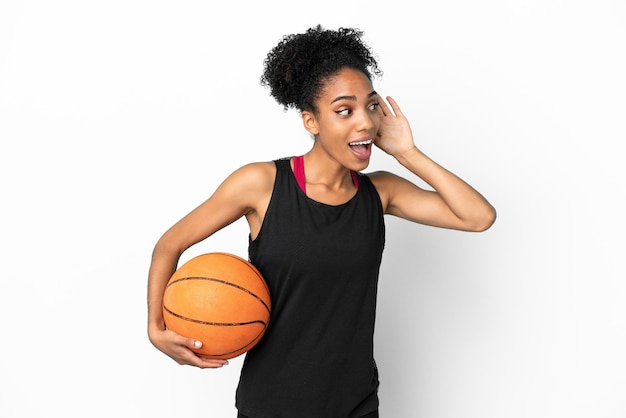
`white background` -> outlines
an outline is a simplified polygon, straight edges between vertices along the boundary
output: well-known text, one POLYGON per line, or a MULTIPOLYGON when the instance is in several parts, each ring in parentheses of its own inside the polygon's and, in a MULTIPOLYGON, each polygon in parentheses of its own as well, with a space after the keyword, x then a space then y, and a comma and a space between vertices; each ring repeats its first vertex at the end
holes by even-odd
MULTIPOLYGON (((470 418, 620 418, 626 417, 626 298, 623 143, 626 138, 626 3, 616 0, 345 2, 77 1, 6 1, 0 2, 1 276, 0 416, 4 418, 76 416, 103 417, 235 416, 234 393, 242 358, 217 371, 179 366, 151 346, 146 335, 145 281, 153 245, 165 229, 206 198, 231 171, 246 163, 304 153, 312 145, 295 112, 284 113, 259 83, 264 56, 285 33, 300 32, 318 23, 328 27, 351 26, 363 29, 386 74, 374 86, 382 95, 394 95, 411 121, 419 148, 478 188, 498 209, 498 221, 487 233, 471 234, 425 227, 387 218, 387 244, 380 280, 376 354, 381 372, 381 417, 470 418)), ((247 255, 246 223, 239 221, 185 253, 184 259, 213 249, 247 255)), ((367 171, 382 169, 409 174, 378 150, 367 171)))

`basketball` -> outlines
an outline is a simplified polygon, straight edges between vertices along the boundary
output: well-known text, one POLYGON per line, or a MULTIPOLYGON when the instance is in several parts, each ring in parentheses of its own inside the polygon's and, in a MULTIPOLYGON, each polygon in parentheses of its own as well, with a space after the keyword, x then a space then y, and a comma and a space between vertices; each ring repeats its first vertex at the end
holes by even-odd
POLYGON ((200 357, 215 359, 231 359, 248 351, 257 344, 265 332, 269 323, 271 304, 269 290, 264 279, 259 272, 251 263, 236 255, 225 253, 208 253, 194 257, 179 267, 168 281, 163 298, 163 310, 164 320, 167 328, 183 336, 196 339, 203 343, 201 348, 192 350, 200 357))

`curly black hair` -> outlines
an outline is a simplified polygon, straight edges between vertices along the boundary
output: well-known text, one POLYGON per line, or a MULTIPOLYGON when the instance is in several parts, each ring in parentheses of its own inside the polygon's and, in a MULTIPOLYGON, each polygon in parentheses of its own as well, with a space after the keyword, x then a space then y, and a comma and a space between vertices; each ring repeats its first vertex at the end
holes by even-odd
POLYGON ((381 76, 382 72, 378 67, 377 60, 370 48, 361 40, 363 32, 358 29, 350 28, 340 28, 336 30, 327 30, 318 25, 308 29, 305 33, 286 35, 268 54, 264 61, 264 71, 260 81, 262 85, 269 88, 272 97, 287 110, 292 107, 300 111, 316 111, 314 103, 321 93, 321 89, 326 80, 344 68, 351 68, 362 72, 371 80, 373 75, 381 76))

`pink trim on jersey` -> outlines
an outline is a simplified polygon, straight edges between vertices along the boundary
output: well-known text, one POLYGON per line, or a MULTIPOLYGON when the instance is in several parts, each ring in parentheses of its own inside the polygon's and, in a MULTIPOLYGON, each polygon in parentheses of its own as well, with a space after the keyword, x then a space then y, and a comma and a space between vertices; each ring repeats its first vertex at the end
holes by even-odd
POLYGON ((306 185, 304 169, 303 156, 297 156, 293 158, 293 166, 294 173, 296 180, 302 191, 306 194, 306 185))
MULTIPOLYGON (((306 182, 305 177, 303 156, 297 156, 293 158, 293 169, 296 180, 302 191, 306 194, 306 182)), ((351 170, 350 172, 353 182, 354 186, 358 189, 359 186, 357 173, 351 170)))
POLYGON ((358 182, 358 178, 356 172, 355 172, 351 170, 352 171, 350 171, 354 186, 358 190, 359 185, 358 182))

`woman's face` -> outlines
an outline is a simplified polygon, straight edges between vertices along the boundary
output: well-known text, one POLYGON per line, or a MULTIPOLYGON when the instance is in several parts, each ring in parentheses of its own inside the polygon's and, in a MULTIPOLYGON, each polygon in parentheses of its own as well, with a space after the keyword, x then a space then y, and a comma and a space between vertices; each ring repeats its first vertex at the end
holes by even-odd
POLYGON ((308 129, 317 137, 315 146, 320 147, 332 158, 345 167, 355 171, 364 170, 368 165, 372 150, 373 141, 380 127, 380 117, 378 107, 379 96, 373 89, 371 82, 362 72, 351 69, 343 69, 326 82, 319 97, 316 102, 317 114, 312 116, 314 129, 308 129))

